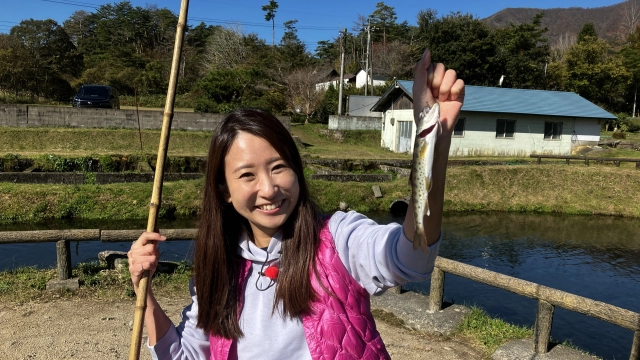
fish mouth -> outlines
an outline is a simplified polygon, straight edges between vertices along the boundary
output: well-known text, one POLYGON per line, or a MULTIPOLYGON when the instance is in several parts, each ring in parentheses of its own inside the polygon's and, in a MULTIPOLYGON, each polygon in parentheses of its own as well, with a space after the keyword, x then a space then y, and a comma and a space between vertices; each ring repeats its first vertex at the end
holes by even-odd
POLYGON ((436 123, 434 123, 434 124, 424 130, 420 132, 418 136, 421 138, 424 138, 433 131, 436 125, 436 123))

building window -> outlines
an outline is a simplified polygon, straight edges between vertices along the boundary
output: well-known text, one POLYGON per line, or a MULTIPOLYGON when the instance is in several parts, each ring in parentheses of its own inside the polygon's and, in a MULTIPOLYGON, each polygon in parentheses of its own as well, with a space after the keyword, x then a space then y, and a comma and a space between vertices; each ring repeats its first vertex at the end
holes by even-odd
POLYGON ((464 132, 466 119, 464 118, 459 118, 454 128, 453 135, 455 137, 464 137, 464 132))
POLYGON ((547 140, 561 140, 562 128, 563 123, 561 122, 545 122, 544 135, 544 139, 547 140))
POLYGON ((516 120, 512 120, 498 119, 496 124, 496 138, 514 138, 516 120))

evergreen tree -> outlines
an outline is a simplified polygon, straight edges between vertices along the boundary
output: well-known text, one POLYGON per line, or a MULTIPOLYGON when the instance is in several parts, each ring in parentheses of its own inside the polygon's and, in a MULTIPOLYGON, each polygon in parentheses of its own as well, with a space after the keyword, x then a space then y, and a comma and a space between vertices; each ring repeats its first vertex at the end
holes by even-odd
POLYGON ((578 34, 577 39, 577 43, 580 43, 591 40, 588 38, 592 38, 594 39, 598 38, 594 24, 591 22, 587 22, 589 23, 585 23, 581 30, 578 34))
POLYGON ((265 11, 265 19, 267 22, 270 21, 272 22, 272 46, 275 46, 275 15, 279 6, 276 0, 269 0, 269 4, 262 6, 262 10, 265 11))

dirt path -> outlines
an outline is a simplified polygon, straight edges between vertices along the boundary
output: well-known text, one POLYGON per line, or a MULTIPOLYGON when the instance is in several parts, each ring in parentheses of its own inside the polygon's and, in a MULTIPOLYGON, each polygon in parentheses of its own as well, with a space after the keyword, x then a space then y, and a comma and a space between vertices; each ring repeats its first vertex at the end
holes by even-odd
MULTIPOLYGON (((82 299, 70 299, 47 302, 35 302, 14 306, 0 303, 0 359, 124 359, 128 357, 134 306, 134 301, 118 301, 110 302, 82 299)), ((480 359, 481 354, 469 346, 454 340, 446 340, 399 328, 378 320, 378 328, 392 357, 396 359, 410 360, 425 359, 438 360, 443 359, 480 359)), ((161 304, 174 323, 179 322, 181 309, 188 303, 189 299, 160 299, 161 304)), ((143 343, 140 359, 151 359, 143 343)))

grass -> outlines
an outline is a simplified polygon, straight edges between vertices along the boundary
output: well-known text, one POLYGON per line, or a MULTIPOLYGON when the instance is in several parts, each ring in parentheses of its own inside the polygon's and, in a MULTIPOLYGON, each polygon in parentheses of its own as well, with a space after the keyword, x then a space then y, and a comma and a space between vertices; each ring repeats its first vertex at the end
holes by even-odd
MULTIPOLYGON (((39 185, 0 183, 0 223, 31 222, 50 219, 67 219, 71 218, 88 219, 110 219, 114 220, 143 219, 148 216, 148 202, 151 196, 152 184, 136 183, 101 185, 39 185)), ((202 180, 166 182, 163 188, 163 201, 159 216, 163 218, 184 217, 193 217, 200 209, 200 194, 202 186, 202 180)))
MULTIPOLYGON (((0 131, 0 156, 8 154, 19 154, 23 156, 32 156, 46 154, 73 156, 88 156, 121 154, 156 155, 160 136, 160 130, 142 130, 142 151, 140 147, 140 136, 137 129, 107 128, 96 128, 86 129, 62 127, 32 128, 2 127, 0 131)), ((410 155, 395 153, 380 147, 380 131, 329 131, 324 124, 291 124, 291 133, 299 137, 306 147, 300 151, 307 156, 327 158, 373 159, 411 159, 410 155)), ((168 156, 207 156, 211 135, 210 131, 185 131, 175 130, 171 133, 168 156)), ((640 152, 634 150, 616 149, 605 149, 596 153, 592 152, 589 156, 611 157, 640 157, 640 152)), ((533 160, 529 158, 491 157, 462 157, 453 159, 475 161, 493 161, 513 163, 529 163, 533 160)))
MULTIPOLYGON (((475 306, 470 306, 471 312, 465 316, 462 323, 456 328, 455 334, 459 334, 465 336, 484 350, 484 358, 490 359, 492 354, 499 348, 511 341, 533 337, 533 328, 515 325, 498 318, 492 318, 486 311, 479 307, 475 306)), ((564 340, 560 345, 577 350, 583 353, 590 354, 582 349, 575 345, 569 340, 564 340)), ((552 344, 559 343, 553 339, 549 339, 552 344)))
POLYGON ((492 354, 501 346, 513 340, 528 338, 533 337, 533 329, 514 325, 497 318, 492 318, 482 309, 475 306, 471 306, 471 313, 466 316, 463 321, 455 331, 470 338, 484 348, 487 355, 492 354))
MULTIPOLYGON (((626 139, 621 139, 622 141, 629 142, 640 142, 640 132, 633 133, 631 132, 627 132, 626 135, 626 139)), ((601 131, 601 137, 604 138, 612 138, 613 136, 613 131, 601 131)))
MULTIPOLYGON (((30 156, 48 154, 74 156, 109 155, 116 154, 134 154, 153 155, 157 154, 161 130, 142 130, 142 152, 140 148, 140 136, 137 129, 107 128, 99 128, 83 129, 59 127, 53 128, 26 128, 2 127, 0 131, 0 156, 8 154, 19 154, 23 156, 30 156)), ((168 156, 206 156, 211 138, 211 132, 201 131, 178 131, 172 131, 168 151, 168 156)))
MULTIPOLYGON (((0 272, 0 303, 23 303, 60 297, 69 298, 73 297, 86 298, 90 297, 105 300, 135 298, 127 266, 120 269, 108 269, 105 264, 97 262, 85 262, 77 265, 72 271, 72 278, 78 278, 80 285, 80 289, 76 291, 63 290, 51 292, 45 291, 47 281, 57 278, 57 269, 37 269, 33 267, 24 267, 0 272)), ((188 293, 188 283, 192 275, 191 270, 186 262, 181 262, 173 274, 154 274, 153 281, 154 293, 160 296, 182 296, 188 293)))
POLYGON ((606 215, 640 217, 640 184, 637 180, 638 170, 618 168, 611 166, 594 166, 586 167, 582 165, 569 166, 563 165, 524 165, 522 166, 496 166, 476 167, 470 166, 450 168, 448 171, 445 196, 445 211, 494 211, 606 215))
POLYGON ((301 150, 301 153, 316 157, 331 158, 372 159, 411 159, 410 155, 395 153, 380 147, 380 137, 381 135, 379 131, 344 131, 338 132, 326 130, 328 125, 318 124, 291 124, 291 132, 294 136, 298 136, 305 145, 305 149, 301 150))
MULTIPOLYGON (((638 170, 603 166, 529 165, 505 166, 456 166, 448 169, 445 197, 445 212, 487 211, 551 213, 640 217, 640 183, 638 179, 638 170)), ((29 222, 52 219, 145 219, 148 215, 148 201, 153 186, 149 183, 124 183, 105 185, 43 185, 0 183, 0 223, 29 222)), ((343 183, 315 180, 309 181, 310 192, 322 210, 327 213, 337 210, 340 202, 346 202, 351 209, 361 212, 387 211, 393 201, 410 195, 410 188, 406 178, 397 178, 389 182, 379 183, 383 197, 375 198, 371 188, 374 184, 350 182, 343 183)), ((200 212, 203 179, 164 183, 163 200, 160 216, 164 218, 191 218, 200 212)), ((312 172, 307 169, 306 176, 312 172)))

